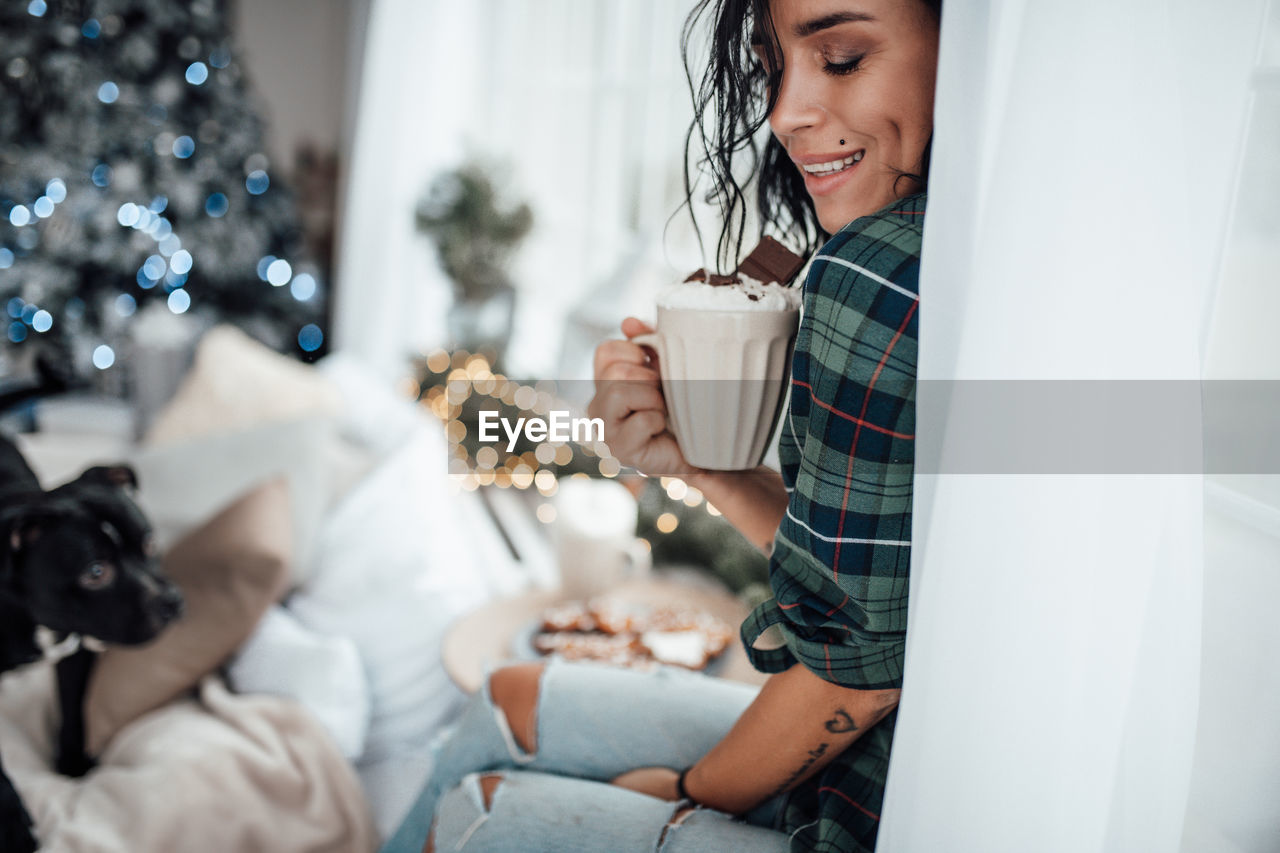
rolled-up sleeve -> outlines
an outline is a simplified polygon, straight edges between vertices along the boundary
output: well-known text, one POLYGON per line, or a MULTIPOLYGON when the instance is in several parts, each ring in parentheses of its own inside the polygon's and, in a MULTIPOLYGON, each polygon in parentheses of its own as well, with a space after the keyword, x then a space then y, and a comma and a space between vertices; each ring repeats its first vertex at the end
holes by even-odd
POLYGON ((756 668, 773 673, 800 662, 825 680, 858 689, 884 689, 902 686, 910 567, 918 307, 918 271, 922 223, 901 210, 857 220, 831 240, 814 262, 805 285, 804 313, 793 359, 791 402, 783 423, 779 448, 784 482, 791 491, 787 511, 774 542, 769 578, 774 597, 755 609, 742 626, 743 641, 756 668), (761 633, 776 624, 785 645, 775 648, 755 648, 761 633))

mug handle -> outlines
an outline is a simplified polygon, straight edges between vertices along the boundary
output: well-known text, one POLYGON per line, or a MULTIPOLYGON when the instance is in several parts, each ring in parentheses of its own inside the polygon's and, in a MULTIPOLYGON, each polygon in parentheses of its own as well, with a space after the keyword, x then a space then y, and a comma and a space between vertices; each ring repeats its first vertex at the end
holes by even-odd
POLYGON ((652 348, 658 355, 660 361, 665 361, 665 351, 663 343, 663 339, 659 333, 645 333, 629 339, 631 343, 652 348))
POLYGON ((627 549, 626 554, 629 564, 628 573, 632 579, 643 577, 649 574, 652 568, 652 548, 650 544, 641 538, 635 538, 627 549))

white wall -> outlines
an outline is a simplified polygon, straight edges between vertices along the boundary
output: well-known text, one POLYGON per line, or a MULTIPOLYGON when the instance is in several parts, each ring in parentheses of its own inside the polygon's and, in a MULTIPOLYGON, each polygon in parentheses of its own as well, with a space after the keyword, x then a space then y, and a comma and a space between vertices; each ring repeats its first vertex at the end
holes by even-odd
POLYGON ((310 141, 322 149, 337 150, 342 147, 347 99, 350 13, 357 0, 238 0, 232 7, 232 26, 239 49, 239 58, 253 89, 266 109, 268 154, 276 168, 290 169, 296 147, 310 141))

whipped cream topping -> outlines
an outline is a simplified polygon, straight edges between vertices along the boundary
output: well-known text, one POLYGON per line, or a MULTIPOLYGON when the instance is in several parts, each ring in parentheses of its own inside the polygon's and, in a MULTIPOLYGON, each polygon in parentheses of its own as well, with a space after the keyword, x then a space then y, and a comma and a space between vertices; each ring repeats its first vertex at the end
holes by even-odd
POLYGON ((676 283, 665 288, 658 294, 657 303, 660 307, 691 310, 745 311, 780 311, 800 309, 802 295, 800 287, 788 287, 775 283, 763 283, 751 278, 739 275, 741 283, 713 285, 698 281, 676 283))

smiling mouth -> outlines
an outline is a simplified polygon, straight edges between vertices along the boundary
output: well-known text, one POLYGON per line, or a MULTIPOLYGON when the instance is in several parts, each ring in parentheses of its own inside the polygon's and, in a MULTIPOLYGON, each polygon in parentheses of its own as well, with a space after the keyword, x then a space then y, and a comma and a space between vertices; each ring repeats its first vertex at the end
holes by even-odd
POLYGON ((816 164, 801 165, 800 167, 807 175, 822 176, 833 175, 851 168, 863 159, 866 150, 860 150, 845 158, 816 164))

